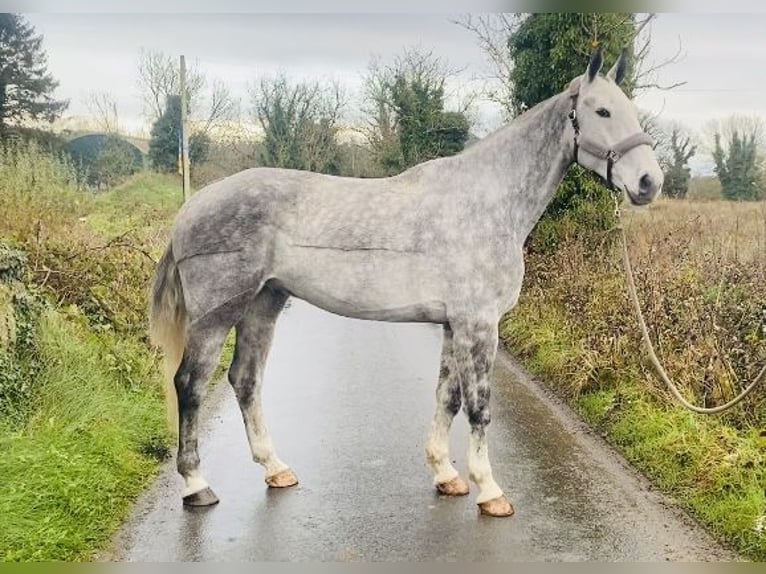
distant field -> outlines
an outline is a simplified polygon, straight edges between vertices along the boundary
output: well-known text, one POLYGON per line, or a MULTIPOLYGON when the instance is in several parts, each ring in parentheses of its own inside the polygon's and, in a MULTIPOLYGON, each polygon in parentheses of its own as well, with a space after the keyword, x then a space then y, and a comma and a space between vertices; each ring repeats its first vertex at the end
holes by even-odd
POLYGON ((693 178, 690 182, 687 198, 693 200, 715 200, 722 199, 721 187, 720 182, 716 176, 702 176, 693 178))

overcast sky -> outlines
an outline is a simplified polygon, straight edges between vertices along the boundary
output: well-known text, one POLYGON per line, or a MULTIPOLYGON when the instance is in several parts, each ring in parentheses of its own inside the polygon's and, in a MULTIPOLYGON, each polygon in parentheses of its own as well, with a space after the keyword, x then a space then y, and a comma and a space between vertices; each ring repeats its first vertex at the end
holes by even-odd
MULTIPOLYGON (((419 46, 431 50, 457 68, 465 68, 460 81, 464 82, 486 70, 487 63, 472 34, 450 21, 451 15, 427 14, 305 14, 283 15, 251 14, 226 15, 208 14, 30 14, 28 18, 43 35, 51 72, 60 81, 59 96, 71 99, 68 115, 85 114, 84 97, 91 90, 109 91, 117 97, 121 122, 134 127, 141 119, 141 106, 136 85, 136 61, 141 48, 161 50, 170 54, 184 53, 189 60, 196 60, 208 76, 220 78, 247 104, 247 85, 260 75, 283 71, 295 78, 336 79, 346 85, 354 109, 362 77, 373 54, 386 59, 400 52, 404 46, 419 46)), ((688 84, 670 91, 648 90, 636 97, 638 105, 668 120, 678 120, 693 130, 700 130, 708 120, 736 113, 766 115, 766 14, 662 13, 652 23, 652 59, 661 61, 675 53, 680 43, 685 55, 682 60, 661 70, 658 80, 663 85, 685 80, 688 84)), ((491 105, 479 103, 476 109, 479 133, 497 127, 498 115, 491 105)))

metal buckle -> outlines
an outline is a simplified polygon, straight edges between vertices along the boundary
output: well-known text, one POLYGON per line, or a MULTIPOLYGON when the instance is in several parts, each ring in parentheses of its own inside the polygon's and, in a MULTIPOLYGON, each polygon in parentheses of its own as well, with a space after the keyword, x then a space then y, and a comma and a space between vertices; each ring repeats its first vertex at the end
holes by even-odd
POLYGON ((622 197, 621 193, 613 189, 611 193, 614 203, 614 216, 619 220, 621 215, 620 206, 621 201, 622 197))
POLYGON ((572 108, 568 114, 568 118, 573 121, 576 120, 577 116, 576 110, 572 108))
POLYGON ((608 150, 605 159, 615 162, 621 157, 621 154, 613 150, 608 150))

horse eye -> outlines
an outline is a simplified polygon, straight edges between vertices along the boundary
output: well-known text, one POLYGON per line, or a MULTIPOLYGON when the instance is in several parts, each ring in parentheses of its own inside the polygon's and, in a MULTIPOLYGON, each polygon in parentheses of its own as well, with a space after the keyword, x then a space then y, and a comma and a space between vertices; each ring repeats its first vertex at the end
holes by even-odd
POLYGON ((599 116, 605 118, 609 118, 611 115, 609 111, 607 109, 603 108, 599 108, 595 111, 599 116))

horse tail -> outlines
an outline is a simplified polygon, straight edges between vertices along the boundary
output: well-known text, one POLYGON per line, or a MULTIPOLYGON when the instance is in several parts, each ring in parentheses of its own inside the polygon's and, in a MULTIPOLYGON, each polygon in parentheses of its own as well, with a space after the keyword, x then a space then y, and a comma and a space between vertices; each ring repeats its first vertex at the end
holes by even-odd
POLYGON ((174 381, 174 377, 182 359, 186 341, 188 318, 180 276, 172 252, 170 243, 156 267, 153 280, 150 307, 149 333, 151 343, 160 347, 163 351, 163 369, 167 418, 170 428, 175 431, 178 427, 178 415, 177 396, 174 381))

